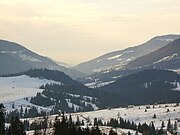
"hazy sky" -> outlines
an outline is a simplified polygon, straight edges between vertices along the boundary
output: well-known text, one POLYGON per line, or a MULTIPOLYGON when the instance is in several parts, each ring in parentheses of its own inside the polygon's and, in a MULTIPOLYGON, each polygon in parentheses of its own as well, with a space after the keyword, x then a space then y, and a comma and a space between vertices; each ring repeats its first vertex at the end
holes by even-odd
POLYGON ((180 33, 180 0, 28 0, 0 0, 0 38, 5 39, 19 43, 28 48, 36 52, 54 59, 72 64, 74 64, 94 58, 104 53, 125 48, 129 46, 137 45, 146 41, 156 35, 168 34, 170 33, 175 34, 180 33))

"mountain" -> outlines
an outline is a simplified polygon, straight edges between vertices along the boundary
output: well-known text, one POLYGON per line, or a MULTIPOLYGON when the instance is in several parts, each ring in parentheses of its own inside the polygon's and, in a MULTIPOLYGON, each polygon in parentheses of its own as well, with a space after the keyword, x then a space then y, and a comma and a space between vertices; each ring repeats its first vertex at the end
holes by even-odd
POLYGON ((168 44, 168 45, 161 48, 149 54, 142 57, 140 57, 133 61, 128 64, 127 67, 128 68, 132 70, 135 69, 143 69, 152 68, 165 69, 169 69, 178 70, 180 67, 180 38, 176 40, 168 44))
POLYGON ((76 69, 82 72, 86 73, 91 74, 95 72, 99 72, 102 71, 107 72, 110 70, 118 70, 124 67, 124 65, 126 65, 131 61, 135 60, 137 58, 148 54, 160 48, 165 46, 169 43, 178 38, 180 38, 180 35, 162 35, 164 36, 159 36, 155 37, 143 44, 133 47, 128 48, 126 49, 108 53, 92 60, 82 63, 74 67, 76 69))
MULTIPOLYGON (((158 50, 158 49, 160 46, 165 47, 171 41, 177 40, 175 39, 179 37, 179 35, 166 35, 164 36, 159 36, 152 39, 146 43, 139 46, 133 47, 132 47, 135 51, 136 53, 132 54, 138 57, 137 58, 127 62, 126 64, 122 65, 116 65, 114 68, 113 66, 109 68, 93 73, 87 77, 79 79, 79 81, 86 85, 87 86, 92 88, 101 87, 105 85, 107 85, 114 82, 115 81, 119 78, 141 71, 148 68, 141 68, 141 66, 139 66, 139 68, 137 63, 137 67, 132 68, 131 69, 129 65, 135 61, 136 61, 136 59, 140 58, 139 56, 148 52, 153 48, 158 50), (138 52, 137 54, 138 48, 140 48, 141 52, 139 54, 138 52), (158 44, 155 43, 160 43, 158 44), (166 41, 166 45, 165 43, 166 41), (163 46, 162 44, 163 42, 163 46), (156 48, 157 46, 158 48, 156 48), (159 41, 161 42, 158 42, 159 41), (128 67, 130 68, 127 68, 128 67)), ((126 54, 127 58, 132 57, 131 54, 126 54)), ((145 55, 140 57, 142 58, 143 59, 145 55)), ((139 63, 142 62, 140 59, 139 63)), ((148 58, 146 57, 146 59, 150 59, 148 58)), ((122 54, 121 58, 123 56, 122 54)), ((125 50, 127 50, 126 48, 125 50)), ((151 53, 153 52, 149 52, 151 53)), ((145 54, 148 55, 149 53, 148 54, 145 54)), ((124 60, 126 60, 125 58, 124 60)))
POLYGON ((56 62, 59 66, 63 66, 67 68, 73 67, 71 65, 63 62, 55 61, 55 64, 56 62))
POLYGON ((18 73, 5 75, 1 77, 0 78, 0 91, 1 95, 0 102, 4 103, 6 104, 4 105, 12 110, 12 102, 15 106, 22 105, 26 107, 30 106, 34 106, 40 109, 42 107, 46 110, 51 111, 51 113, 58 113, 58 109, 59 110, 67 112, 82 111, 87 110, 85 111, 91 110, 98 109, 96 101, 97 100, 96 95, 97 95, 95 91, 72 79, 64 73, 56 70, 40 69, 32 69, 27 71, 18 73))
POLYGON ((8 54, 2 53, 0 51, 0 60, 1 64, 0 69, 0 74, 11 73, 19 72, 22 71, 26 70, 30 68, 33 68, 33 66, 31 66, 31 65, 16 58, 8 54))
POLYGON ((46 57, 39 55, 20 45, 19 44, 3 40, 0 40, 0 56, 1 63, 0 70, 0 74, 15 73, 23 71, 26 71, 27 69, 36 68, 45 68, 50 69, 59 70, 65 73, 73 78, 78 78, 84 76, 84 74, 74 69, 69 69, 63 66, 61 66, 56 63, 52 60, 46 57))
POLYGON ((101 91, 108 92, 111 94, 115 94, 114 97, 105 99, 107 100, 105 101, 111 104, 115 104, 120 103, 125 105, 128 104, 151 104, 158 103, 175 102, 179 102, 180 100, 180 75, 172 71, 160 70, 150 69, 152 70, 146 70, 124 77, 119 79, 113 83, 110 84, 99 88, 101 91))

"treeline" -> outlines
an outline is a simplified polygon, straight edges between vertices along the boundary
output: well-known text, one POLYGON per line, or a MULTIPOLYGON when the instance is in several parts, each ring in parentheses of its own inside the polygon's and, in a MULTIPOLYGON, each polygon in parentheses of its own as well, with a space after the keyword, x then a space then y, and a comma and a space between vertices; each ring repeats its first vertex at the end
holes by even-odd
POLYGON ((2 104, 0 104, 0 135, 26 135, 26 131, 25 133, 23 122, 22 123, 16 115, 16 117, 12 117, 10 121, 10 125, 5 127, 5 114, 4 105, 2 104))
MULTIPOLYGON (((21 120, 18 118, 20 117, 19 113, 15 112, 16 111, 9 113, 12 115, 6 115, 4 105, 2 104, 0 104, 0 135, 26 135, 26 131, 35 130, 40 128, 41 129, 46 129, 47 127, 47 122, 48 124, 47 119, 49 118, 45 116, 44 115, 43 120, 35 122, 30 123, 29 120, 25 119, 21 120), (9 124, 5 126, 5 123, 9 123, 9 124)), ((50 128, 54 127, 53 126, 52 123, 49 127, 50 128)), ((49 125, 51 123, 50 121, 49 125)))
POLYGON ((83 111, 88 111, 92 110, 91 105, 85 105, 80 98, 71 97, 69 98, 67 93, 79 95, 84 96, 90 96, 96 98, 96 102, 95 103, 98 108, 103 109, 109 107, 125 107, 130 104, 139 105, 146 104, 163 103, 180 102, 180 95, 178 91, 174 91, 171 89, 177 88, 178 83, 180 80, 180 75, 170 71, 158 70, 147 70, 127 76, 125 76, 110 84, 100 88, 95 89, 91 89, 76 81, 72 79, 65 74, 59 71, 44 69, 32 69, 27 71, 16 74, 8 75, 5 76, 27 75, 33 77, 43 78, 60 82, 62 83, 62 85, 58 84, 47 84, 40 87, 42 89, 44 89, 41 96, 40 92, 33 98, 32 98, 31 102, 37 105, 45 106, 56 105, 56 110, 60 109, 66 112, 83 111), (68 106, 66 99, 71 99, 71 102, 80 106, 79 110, 74 109, 68 106), (60 103, 63 102, 63 104, 60 103))
POLYGON ((54 126, 54 130, 53 135, 61 135, 59 134, 64 135, 104 135, 106 134, 102 134, 99 128, 97 127, 99 126, 93 127, 90 129, 89 127, 83 128, 79 125, 81 125, 79 121, 78 120, 75 124, 72 120, 72 119, 70 114, 69 119, 66 118, 64 114, 63 114, 61 119, 58 119, 58 116, 55 120, 54 126))
POLYGON ((67 82, 72 85, 77 85, 77 82, 72 79, 64 73, 60 71, 55 70, 51 70, 47 69, 43 68, 45 69, 32 69, 25 71, 17 73, 13 73, 2 75, 0 76, 3 77, 7 77, 16 76, 23 75, 27 75, 31 77, 37 77, 41 79, 42 78, 56 81, 61 82, 66 84, 67 82))
POLYGON ((47 112, 42 110, 42 111, 39 112, 37 108, 35 106, 25 107, 21 106, 20 110, 13 108, 14 104, 13 102, 12 107, 12 108, 16 110, 9 111, 5 113, 5 118, 6 122, 7 122, 9 123, 12 117, 16 117, 16 116, 20 118, 31 118, 41 116, 46 116, 47 112))
POLYGON ((86 93, 86 89, 83 89, 79 87, 70 86, 66 85, 51 84, 48 84, 40 86, 40 89, 44 89, 42 93, 37 93, 37 95, 36 96, 31 98, 30 102, 37 105, 41 106, 45 106, 45 107, 49 106, 54 105, 51 114, 56 114, 60 110, 64 112, 68 112, 70 113, 75 112, 90 111, 94 110, 94 109, 91 104, 96 104, 98 103, 97 98, 93 97, 89 98, 84 98, 84 96, 86 96, 90 95, 90 91, 86 93), (73 106, 69 106, 68 103, 69 101, 72 105, 73 106), (80 96, 73 96, 73 94, 76 94, 80 96), (74 105, 79 106, 75 108, 74 105))
MULTIPOLYGON (((163 135, 167 133, 167 131, 171 133, 176 135, 177 134, 178 126, 176 121, 175 120, 174 125, 169 118, 168 122, 166 127, 163 120, 160 129, 156 129, 153 122, 152 121, 149 125, 145 123, 143 124, 137 124, 124 119, 119 116, 115 119, 116 118, 113 118, 106 122, 102 122, 102 120, 97 118, 94 118, 93 126, 91 122, 90 124, 90 119, 87 118, 85 123, 84 120, 80 120, 79 116, 77 114, 77 121, 73 120, 71 115, 69 115, 69 117, 65 116, 64 113, 60 114, 56 117, 54 122, 47 117, 46 114, 42 117, 36 118, 30 123, 26 118, 22 121, 20 121, 18 116, 12 116, 12 117, 8 123, 10 123, 9 125, 5 127, 6 118, 5 114, 5 110, 3 104, 0 104, 0 135, 25 135, 27 131, 34 130, 34 135, 46 135, 44 134, 61 135, 106 135, 98 128, 101 126, 106 126, 111 127, 115 129, 119 128, 124 129, 130 129, 136 131, 136 134, 141 133, 144 135, 163 135)), ((115 131, 111 129, 108 135, 118 135, 115 131)), ((128 134, 131 135, 130 131, 128 134)), ((155 115, 153 117, 155 120, 155 115)))
MULTIPOLYGON (((94 121, 94 125, 97 126, 106 126, 115 128, 130 129, 136 131, 136 134, 138 134, 138 132, 148 135, 155 135, 157 134, 155 133, 159 131, 156 131, 153 123, 152 121, 150 124, 151 125, 148 125, 145 123, 141 125, 139 122, 139 125, 137 125, 133 122, 131 122, 128 120, 123 119, 123 118, 120 117, 116 119, 114 118, 112 118, 108 121, 103 123, 101 120, 102 119, 99 119, 95 118, 94 121)), ((159 135, 158 133, 157 135, 159 135)))
POLYGON ((178 125, 177 126, 177 121, 174 122, 174 125, 169 118, 168 122, 166 127, 163 120, 161 124, 161 128, 160 129, 156 129, 154 125, 153 120, 149 125, 146 123, 142 123, 144 124, 139 123, 138 126, 136 123, 132 122, 131 122, 128 120, 126 120, 120 117, 116 118, 118 119, 112 118, 107 122, 104 122, 104 123, 99 119, 95 118, 94 121, 94 126, 107 126, 112 127, 116 129, 116 128, 129 129, 136 131, 136 134, 138 134, 138 132, 143 134, 144 135, 163 135, 167 133, 167 131, 174 135, 177 135, 178 125))
POLYGON ((180 76, 176 73, 171 71, 159 70, 155 70, 151 69, 153 70, 147 70, 127 76, 124 77, 119 79, 113 83, 109 84, 98 89, 105 92, 110 92, 112 98, 108 97, 108 94, 106 97, 102 97, 107 100, 104 101, 100 99, 101 103, 107 106, 114 106, 118 105, 123 106, 122 104, 127 105, 131 104, 136 105, 162 103, 169 103, 180 102, 180 92, 171 90, 177 88, 178 81, 179 83, 180 81, 180 76))

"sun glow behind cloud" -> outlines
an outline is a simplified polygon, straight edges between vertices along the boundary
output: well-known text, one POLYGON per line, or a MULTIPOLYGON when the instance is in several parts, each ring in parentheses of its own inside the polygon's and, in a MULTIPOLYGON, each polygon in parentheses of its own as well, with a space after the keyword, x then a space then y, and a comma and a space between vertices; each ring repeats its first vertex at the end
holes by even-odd
POLYGON ((155 35, 174 33, 179 33, 180 29, 178 26, 180 22, 180 0, 67 0, 33 0, 29 1, 21 0, 0 0, 0 34, 1 38, 15 41, 23 44, 27 47, 33 50, 58 60, 74 64, 97 56, 108 51, 125 48, 129 46, 136 45, 145 41, 155 35))

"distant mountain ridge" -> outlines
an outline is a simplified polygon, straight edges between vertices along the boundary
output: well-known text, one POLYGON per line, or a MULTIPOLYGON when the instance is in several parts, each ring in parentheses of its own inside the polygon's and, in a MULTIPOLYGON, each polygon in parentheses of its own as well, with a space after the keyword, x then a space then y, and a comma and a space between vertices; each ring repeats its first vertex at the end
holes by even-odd
POLYGON ((0 74, 15 73, 28 70, 28 69, 35 68, 46 68, 48 69, 59 70, 65 73, 73 78, 78 78, 84 76, 84 74, 74 69, 69 69, 63 66, 61 66, 56 63, 50 59, 46 57, 39 55, 20 45, 16 43, 3 40, 0 40, 0 55, 1 55, 0 59, 1 61, 0 74))
POLYGON ((142 57, 140 57, 135 60, 131 62, 127 65, 127 68, 131 69, 146 68, 144 69, 150 68, 167 69, 173 69, 175 70, 180 69, 180 38, 179 38, 168 44, 168 45, 161 48, 149 54, 142 57))
POLYGON ((131 61, 135 60, 137 58, 148 54, 164 46, 178 38, 180 38, 180 35, 162 35, 164 36, 159 36, 155 37, 143 44, 133 47, 128 48, 126 49, 108 53, 99 57, 86 62, 81 63, 78 65, 74 67, 76 69, 82 72, 84 72, 90 74, 94 73, 95 72, 107 72, 110 70, 118 70, 124 67, 124 65, 126 65, 131 61))
MULTIPOLYGON (((139 46, 134 47, 131 48, 131 50, 134 48, 135 51, 131 52, 129 52, 125 55, 127 59, 128 58, 134 56, 132 55, 139 56, 135 59, 131 60, 127 62, 122 65, 121 64, 113 67, 113 66, 110 67, 94 73, 85 78, 81 78, 83 79, 79 80, 87 86, 92 88, 97 87, 101 87, 110 83, 112 83, 117 80, 117 79, 127 75, 141 71, 147 69, 158 68, 163 69, 167 69, 178 70, 179 66, 179 62, 178 57, 179 53, 175 53, 180 49, 178 49, 179 45, 174 50, 174 52, 172 47, 165 47, 177 40, 178 41, 177 37, 180 37, 179 35, 166 35, 164 36, 159 36, 152 39, 146 43, 139 46), (161 48, 165 48, 166 51, 162 51, 158 52, 156 51, 161 50, 161 48), (144 54, 145 55, 141 56, 140 56, 143 52, 144 54), (150 50, 153 50, 154 48, 155 50, 151 52, 150 50), (157 53, 155 55, 154 51, 155 52, 157 53), (145 53, 150 52, 147 54, 145 53), (155 44, 158 43, 160 44, 155 44), (168 53, 171 52, 173 53, 168 53)), ((125 51, 130 50, 130 48, 126 48, 125 51)), ((113 60, 117 61, 116 59, 113 60)))

